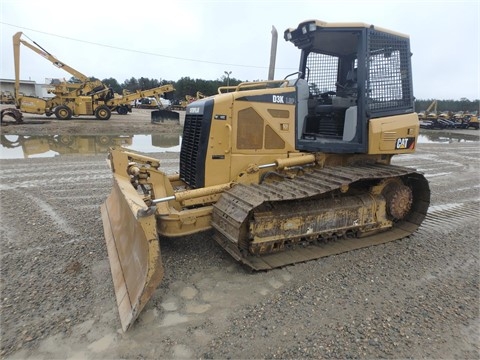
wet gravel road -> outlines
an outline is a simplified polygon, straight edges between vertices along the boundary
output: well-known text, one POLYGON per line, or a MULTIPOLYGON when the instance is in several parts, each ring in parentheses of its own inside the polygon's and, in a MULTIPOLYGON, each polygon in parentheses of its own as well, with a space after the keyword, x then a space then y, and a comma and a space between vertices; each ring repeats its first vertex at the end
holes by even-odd
MULTIPOLYGON (((251 273, 239 265, 215 243, 208 233, 162 242, 162 256, 166 271, 164 280, 132 329, 125 334, 121 331, 105 245, 99 207, 110 192, 111 176, 103 153, 62 155, 57 157, 0 160, 1 241, 0 246, 1 275, 0 284, 1 357, 7 359, 31 359, 262 358, 388 358, 479 359, 479 274, 480 149, 478 141, 443 140, 433 133, 429 134, 436 142, 419 144, 416 154, 395 157, 395 164, 413 167, 424 173, 430 182, 432 198, 429 214, 419 231, 406 239, 266 272, 251 273)), ((178 153, 161 154, 162 166, 171 172, 177 168, 178 153)))

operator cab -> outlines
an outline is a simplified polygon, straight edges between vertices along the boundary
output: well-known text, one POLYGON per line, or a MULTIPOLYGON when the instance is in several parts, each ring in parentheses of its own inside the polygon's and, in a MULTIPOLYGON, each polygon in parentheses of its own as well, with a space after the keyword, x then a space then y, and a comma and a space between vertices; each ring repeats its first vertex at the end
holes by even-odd
POLYGON ((283 37, 302 50, 299 71, 300 75, 297 81, 296 147, 298 150, 343 153, 367 153, 369 119, 414 112, 411 72, 409 38, 403 35, 361 23, 345 24, 330 24, 319 21, 308 21, 299 25, 298 29, 287 29, 283 37))

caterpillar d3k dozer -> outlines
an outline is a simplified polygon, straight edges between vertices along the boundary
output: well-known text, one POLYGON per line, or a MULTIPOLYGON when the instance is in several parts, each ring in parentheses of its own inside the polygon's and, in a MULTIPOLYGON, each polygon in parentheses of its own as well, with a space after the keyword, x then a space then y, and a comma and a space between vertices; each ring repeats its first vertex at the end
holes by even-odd
POLYGON ((391 165, 393 155, 414 153, 419 131, 419 121, 414 109, 410 46, 408 36, 364 23, 328 23, 314 20, 301 23, 297 28, 285 30, 284 38, 301 50, 299 71, 280 80, 247 83, 219 88, 217 95, 195 101, 187 106, 181 147, 179 173, 172 175, 163 171, 159 160, 121 148, 111 148, 109 156, 114 181, 111 194, 102 206, 102 217, 122 327, 128 330, 162 279, 163 269, 160 252, 161 238, 173 238, 211 229, 217 242, 238 261, 256 270, 266 270, 404 238, 417 230, 426 215, 430 200, 429 184, 423 175, 413 169, 391 165))

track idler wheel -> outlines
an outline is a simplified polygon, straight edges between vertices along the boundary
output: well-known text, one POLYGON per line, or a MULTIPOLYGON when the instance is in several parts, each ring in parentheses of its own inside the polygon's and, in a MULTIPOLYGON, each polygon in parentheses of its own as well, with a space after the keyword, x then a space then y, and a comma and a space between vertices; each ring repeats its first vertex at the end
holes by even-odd
POLYGON ((382 194, 386 200, 386 209, 388 214, 396 220, 404 219, 406 215, 410 212, 412 206, 413 200, 413 194, 411 188, 407 186, 397 179, 397 180, 388 181, 382 192, 382 194))

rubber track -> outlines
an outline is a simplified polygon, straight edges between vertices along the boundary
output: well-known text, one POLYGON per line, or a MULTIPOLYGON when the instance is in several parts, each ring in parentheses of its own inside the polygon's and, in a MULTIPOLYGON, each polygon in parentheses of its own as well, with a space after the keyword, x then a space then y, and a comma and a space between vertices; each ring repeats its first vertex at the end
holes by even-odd
POLYGON ((214 206, 212 217, 212 225, 215 230, 214 239, 236 259, 255 270, 266 270, 300 262, 303 262, 366 247, 384 243, 405 237, 415 232, 422 222, 426 215, 430 201, 430 192, 427 180, 419 173, 413 169, 391 165, 370 164, 366 165, 326 167, 294 178, 275 182, 249 185, 239 184, 224 193, 214 206), (361 238, 341 238, 336 241, 325 243, 312 243, 307 246, 298 246, 291 250, 260 256, 252 256, 242 249, 242 244, 247 242, 248 236, 246 222, 255 208, 265 202, 307 199, 317 195, 324 194, 361 180, 378 180, 394 177, 402 177, 407 184, 412 187, 414 200, 411 211, 405 220, 396 223, 392 229, 384 232, 361 238))

